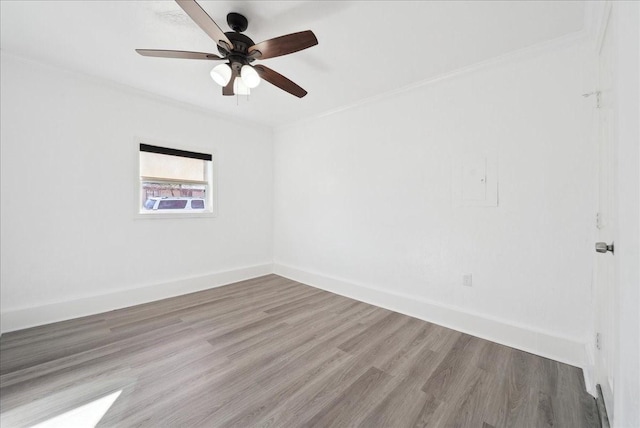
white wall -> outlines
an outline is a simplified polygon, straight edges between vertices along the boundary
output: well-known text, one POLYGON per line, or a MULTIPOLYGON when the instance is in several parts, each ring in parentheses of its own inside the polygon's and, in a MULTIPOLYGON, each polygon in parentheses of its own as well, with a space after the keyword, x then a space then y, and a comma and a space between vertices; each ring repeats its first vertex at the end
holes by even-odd
POLYGON ((1 304, 3 331, 133 304, 270 272, 272 255, 272 133, 269 128, 232 121, 118 86, 34 63, 3 53, 1 59, 1 285, 1 304), (136 136, 215 153, 218 160, 219 206, 217 218, 141 220, 134 217, 137 189, 137 160, 134 140, 136 136))
POLYGON ((275 272, 423 318, 580 366, 589 329, 590 294, 594 228, 595 151, 594 140, 588 136, 592 100, 583 99, 583 44, 577 42, 523 58, 499 62, 464 74, 275 131, 275 272), (451 169, 463 155, 496 151, 499 168, 499 204, 498 208, 453 207, 451 169), (461 286, 463 273, 473 274, 473 288, 461 286))

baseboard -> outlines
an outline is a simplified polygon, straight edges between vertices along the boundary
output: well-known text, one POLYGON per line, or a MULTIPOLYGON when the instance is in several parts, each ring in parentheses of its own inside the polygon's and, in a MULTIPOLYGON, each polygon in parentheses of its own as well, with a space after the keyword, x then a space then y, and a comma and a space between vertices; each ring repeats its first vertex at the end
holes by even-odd
POLYGON ((0 314, 0 326, 3 333, 104 312, 172 297, 221 286, 236 282, 269 274, 273 272, 273 265, 269 263, 198 276, 130 289, 121 289, 111 293, 82 298, 75 300, 13 310, 5 311, 0 314))
POLYGON ((587 343, 585 346, 584 354, 585 356, 585 361, 583 365, 583 374, 586 388, 587 392, 595 398, 597 398, 598 394, 595 375, 595 356, 593 350, 594 349, 593 344, 587 343))
POLYGON ((275 274, 315 287, 391 310, 511 347, 578 367, 583 368, 585 363, 585 347, 584 343, 568 338, 537 330, 511 322, 449 306, 417 297, 374 288, 277 263, 273 265, 275 274))
POLYGON ((597 387, 596 407, 597 405, 598 414, 600 421, 600 428, 610 428, 610 423, 601 387, 598 383, 597 387))
POLYGON ((106 294, 34 307, 5 311, 0 314, 0 325, 3 333, 104 312, 212 288, 273 273, 312 286, 437 324, 498 343, 558 361, 583 368, 587 390, 594 395, 595 391, 584 343, 503 320, 412 296, 379 289, 280 264, 269 263, 188 278, 131 289, 125 289, 106 294))

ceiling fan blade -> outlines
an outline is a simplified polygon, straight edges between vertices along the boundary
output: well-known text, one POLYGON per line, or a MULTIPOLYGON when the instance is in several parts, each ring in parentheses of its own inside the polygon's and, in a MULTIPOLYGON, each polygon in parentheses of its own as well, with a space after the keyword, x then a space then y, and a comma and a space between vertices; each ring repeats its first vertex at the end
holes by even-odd
POLYGON ((236 69, 232 67, 232 74, 229 82, 222 90, 222 94, 225 96, 233 96, 234 94, 234 82, 236 78, 239 74, 237 70, 236 69))
POLYGON ((227 37, 217 24, 213 20, 195 0, 176 0, 179 6, 190 16, 192 20, 220 46, 228 51, 232 50, 233 46, 232 42, 227 37))
POLYGON ((261 78, 287 92, 297 97, 301 98, 308 94, 306 90, 305 90, 295 83, 282 75, 271 69, 265 66, 261 65, 257 65, 253 67, 257 71, 261 78))
POLYGON ((217 55, 209 53, 195 52, 185 51, 165 50, 139 49, 135 49, 137 53, 143 56, 156 57, 169 58, 190 59, 213 60, 222 60, 226 59, 217 55))
POLYGON ((252 46, 248 49, 249 55, 259 59, 266 59, 289 54, 311 47, 318 44, 318 41, 313 32, 309 30, 301 32, 294 33, 267 40, 252 46), (259 54, 255 53, 257 50, 259 54))

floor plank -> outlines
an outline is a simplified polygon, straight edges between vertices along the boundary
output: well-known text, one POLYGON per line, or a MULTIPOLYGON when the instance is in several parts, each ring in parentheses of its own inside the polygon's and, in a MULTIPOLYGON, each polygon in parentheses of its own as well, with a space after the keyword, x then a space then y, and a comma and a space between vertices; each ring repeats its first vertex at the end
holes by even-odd
POLYGON ((96 315, 4 334, 0 338, 0 424, 4 427, 31 426, 118 391, 120 395, 99 423, 100 427, 169 427, 173 426, 240 427, 356 426, 365 427, 535 427, 599 427, 595 400, 586 393, 580 369, 304 285, 274 274, 226 286, 96 315))

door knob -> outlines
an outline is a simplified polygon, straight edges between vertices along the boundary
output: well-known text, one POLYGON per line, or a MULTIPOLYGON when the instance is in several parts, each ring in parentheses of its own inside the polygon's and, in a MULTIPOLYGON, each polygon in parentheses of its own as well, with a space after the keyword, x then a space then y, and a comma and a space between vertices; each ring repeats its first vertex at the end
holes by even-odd
POLYGON ((613 242, 609 245, 604 242, 596 242, 595 247, 596 251, 600 253, 605 253, 609 251, 613 254, 614 252, 614 244, 613 242))

